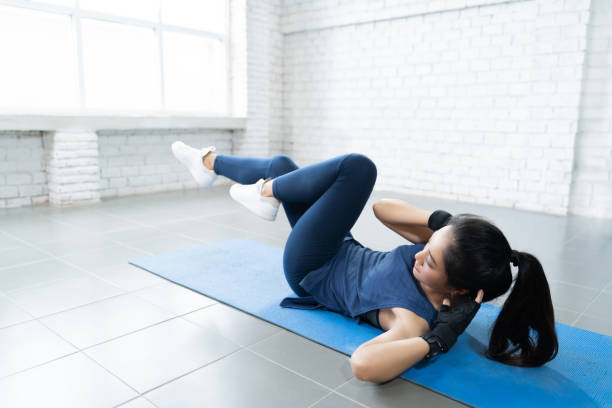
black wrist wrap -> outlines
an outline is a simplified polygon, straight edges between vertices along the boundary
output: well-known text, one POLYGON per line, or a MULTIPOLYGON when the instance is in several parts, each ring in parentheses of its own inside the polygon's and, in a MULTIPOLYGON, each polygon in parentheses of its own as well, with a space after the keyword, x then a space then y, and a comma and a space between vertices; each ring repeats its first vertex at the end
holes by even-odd
POLYGON ((450 220, 452 216, 451 214, 443 210, 435 210, 430 216, 428 220, 428 227, 434 231, 436 231, 441 228, 447 225, 450 220))
POLYGON ((425 339, 430 345, 430 352, 426 358, 435 356, 437 354, 447 352, 456 342, 459 335, 462 334, 476 314, 480 307, 480 303, 476 302, 468 296, 462 296, 464 300, 453 309, 446 305, 441 307, 432 330, 421 337, 425 339))

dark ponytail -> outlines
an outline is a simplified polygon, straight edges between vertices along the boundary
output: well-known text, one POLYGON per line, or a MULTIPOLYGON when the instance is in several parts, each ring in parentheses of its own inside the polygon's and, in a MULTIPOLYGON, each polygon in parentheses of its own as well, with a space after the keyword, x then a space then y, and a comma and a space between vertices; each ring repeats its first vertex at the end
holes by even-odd
POLYGON ((493 328, 487 353, 487 357, 491 358, 506 364, 520 366, 539 366, 551 360, 558 354, 558 342, 555 329, 554 312, 549 287, 543 269, 539 261, 533 255, 523 252, 512 251, 511 260, 519 268, 514 287, 505 302, 493 328))
POLYGON ((548 284, 541 264, 533 255, 523 252, 513 251, 503 233, 495 225, 480 217, 468 214, 454 215, 449 222, 453 232, 453 238, 444 252, 444 262, 449 284, 458 289, 468 289, 470 296, 475 297, 480 288, 484 291, 484 302, 489 301, 507 292, 512 284, 511 262, 519 268, 512 291, 505 302, 493 328, 486 356, 506 364, 521 366, 539 366, 553 359, 558 351, 558 342, 554 322, 554 313, 548 284))

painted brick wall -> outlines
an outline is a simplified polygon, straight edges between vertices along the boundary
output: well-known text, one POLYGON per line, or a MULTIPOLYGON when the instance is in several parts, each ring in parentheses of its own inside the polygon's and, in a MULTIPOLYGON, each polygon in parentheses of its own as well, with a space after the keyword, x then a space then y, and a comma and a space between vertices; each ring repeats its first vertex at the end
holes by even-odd
POLYGON ((247 0, 246 4, 247 22, 247 44, 246 48, 247 56, 247 122, 245 131, 234 132, 233 153, 237 155, 267 156, 281 152, 283 140, 282 127, 282 65, 283 35, 281 29, 281 0, 247 0))
POLYGON ((573 146, 577 127, 589 1, 540 0, 536 1, 352 1, 333 4, 323 1, 302 2, 286 0, 283 15, 284 48, 283 97, 284 151, 302 165, 349 151, 365 152, 378 164, 379 176, 376 188, 562 214, 567 212, 573 162, 573 146))
POLYGON ((588 47, 585 64, 578 134, 575 146, 575 163, 569 212, 576 214, 589 215, 610 218, 612 213, 612 3, 608 0, 592 0, 591 17, 589 26, 588 47))
POLYGON ((246 0, 230 0, 230 59, 231 79, 230 83, 231 87, 231 116, 240 117, 246 117, 247 113, 247 17, 246 0))
POLYGON ((39 204, 48 201, 47 176, 45 172, 45 161, 42 131, 0 131, 0 208, 5 208, 39 204))
POLYGON ((43 138, 45 150, 45 167, 48 183, 49 201, 52 205, 61 206, 84 205, 100 202, 100 172, 98 162, 99 151, 97 134, 92 131, 58 131, 56 132, 45 132, 43 138))
MULTIPOLYGON (((283 0, 232 0, 232 14, 241 18, 246 34, 236 25, 232 33, 234 114, 248 113, 247 130, 236 132, 197 129, 181 131, 186 143, 216 144, 221 153, 262 156, 286 152, 302 165, 350 151, 366 152, 378 163, 379 172, 378 188, 557 213, 569 212, 610 217, 610 149, 610 32, 609 1, 591 0, 386 0, 314 1, 283 0), (237 98, 246 86, 248 93, 246 100, 237 98)), ((171 130, 122 132, 107 130, 99 133, 102 197, 194 187, 188 175, 164 152, 178 132, 171 130), (153 155, 136 152, 143 141, 153 155)), ((47 200, 41 132, 3 132, 0 141, 0 206, 20 206, 47 200), (33 161, 13 160, 21 154, 34 156, 33 161)))
MULTIPOLYGON (((232 131, 199 129, 161 130, 137 130, 129 131, 107 130, 98 132, 99 159, 100 171, 100 192, 102 198, 109 197, 177 190, 188 188, 198 188, 189 173, 173 156, 170 149, 171 143, 177 139, 195 147, 205 147, 211 145, 215 145, 219 153, 227 154, 231 152, 232 131)), ((230 182, 226 179, 221 177, 216 183, 220 184, 230 182)))
MULTIPOLYGON (((170 146, 174 140, 182 140, 190 145, 202 147, 215 144, 219 153, 230 154, 232 150, 232 132, 221 130, 195 129, 157 130, 135 130, 129 131, 109 130, 99 131, 97 143, 100 184, 100 194, 101 198, 194 188, 198 188, 185 168, 171 155, 170 146)), ((0 208, 6 208, 40 204, 49 201, 49 194, 47 168, 49 158, 45 157, 44 131, 0 131, 0 208)), ((78 196, 79 187, 78 180, 70 185, 78 196)), ((216 184, 228 184, 229 180, 221 177, 216 184)), ((74 166, 82 166, 82 161, 87 159, 84 155, 74 166)), ((82 185, 90 183, 90 179, 84 179, 82 185)), ((69 167, 64 166, 61 171, 70 171, 69 167)))

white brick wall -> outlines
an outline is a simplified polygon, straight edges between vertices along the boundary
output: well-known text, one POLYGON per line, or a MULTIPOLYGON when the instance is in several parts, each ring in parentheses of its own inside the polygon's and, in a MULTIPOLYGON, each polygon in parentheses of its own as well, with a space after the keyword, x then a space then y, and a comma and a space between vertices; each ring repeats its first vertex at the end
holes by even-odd
POLYGON ((592 0, 591 16, 588 37, 588 50, 585 63, 577 142, 575 146, 575 161, 569 211, 575 214, 610 217, 612 213, 612 3, 608 0, 592 0))
POLYGON ((230 49, 231 85, 231 115, 237 117, 247 117, 247 19, 246 0, 230 0, 230 49))
POLYGON ((0 131, 0 208, 9 208, 42 203, 48 201, 47 178, 45 170, 44 150, 41 131, 0 131))
MULTIPOLYGON (((211 145, 215 145, 219 154, 231 154, 232 148, 232 132, 223 130, 189 129, 173 130, 161 129, 159 130, 135 130, 129 131, 107 130, 98 132, 100 176, 100 193, 103 198, 109 197, 177 190, 197 187, 190 174, 172 155, 170 146, 173 141, 180 140, 195 147, 205 147, 211 145)), ((224 178, 219 178, 216 183, 220 184, 230 182, 224 178)))
POLYGON ((282 128, 282 59, 283 35, 280 27, 281 19, 281 0, 247 0, 247 45, 246 49, 247 53, 248 81, 247 122, 245 131, 234 133, 234 154, 266 157, 281 152, 283 139, 282 128))
MULTIPOLYGON (((0 131, 0 208, 18 207, 48 202, 51 194, 54 204, 61 205, 83 204, 96 201, 100 198, 186 189, 198 187, 185 169, 172 155, 169 145, 176 140, 182 140, 190 145, 203 147, 215 144, 219 154, 232 154, 232 131, 201 129, 160 129, 127 131, 109 130, 99 131, 97 137, 95 133, 64 134, 59 137, 51 132, 29 131, 0 131)), ((230 183, 227 179, 220 177, 216 184, 230 183)))
MULTIPOLYGON (((231 36, 234 115, 248 114, 246 130, 238 132, 205 130, 103 131, 99 137, 101 190, 102 197, 195 187, 189 177, 166 151, 176 136, 196 145, 216 144, 222 153, 259 156, 287 153, 303 165, 351 151, 365 152, 377 162, 379 173, 377 188, 563 214, 569 212, 610 217, 612 204, 610 74, 610 1, 592 0, 339 0, 333 3, 326 0, 230 0, 234 25, 231 36), (144 143, 146 154, 136 148, 144 143)), ((0 205, 6 207, 44 201, 47 197, 44 163, 26 162, 33 168, 25 170, 23 162, 3 158, 41 154, 40 132, 5 132, 0 139, 0 205), (21 144, 25 134, 38 141, 37 149, 21 144)))
POLYGON ((589 2, 580 0, 495 1, 407 1, 377 2, 362 0, 333 4, 324 0, 307 2, 287 0, 283 14, 284 48, 283 97, 284 151, 302 165, 350 151, 366 152, 377 164, 380 173, 376 188, 562 214, 567 212, 575 135, 577 127, 589 2))
POLYGON ((43 137, 45 149, 46 169, 48 180, 49 202, 57 206, 95 203, 100 201, 99 182, 98 149, 97 136, 95 132, 45 132, 43 137))

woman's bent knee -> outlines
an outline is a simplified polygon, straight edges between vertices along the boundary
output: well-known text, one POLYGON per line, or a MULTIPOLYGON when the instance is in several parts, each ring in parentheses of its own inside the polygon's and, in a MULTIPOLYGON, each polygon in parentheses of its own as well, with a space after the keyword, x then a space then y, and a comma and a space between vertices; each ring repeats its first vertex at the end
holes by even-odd
POLYGON ((343 161, 342 165, 350 168, 352 173, 354 171, 359 173, 364 177, 368 177, 375 181, 377 176, 377 169, 375 163, 368 157, 360 153, 351 153, 343 161))
POLYGON ((271 168, 275 174, 271 177, 276 177, 289 172, 296 170, 298 167, 290 157, 286 155, 277 155, 272 157, 271 168))

